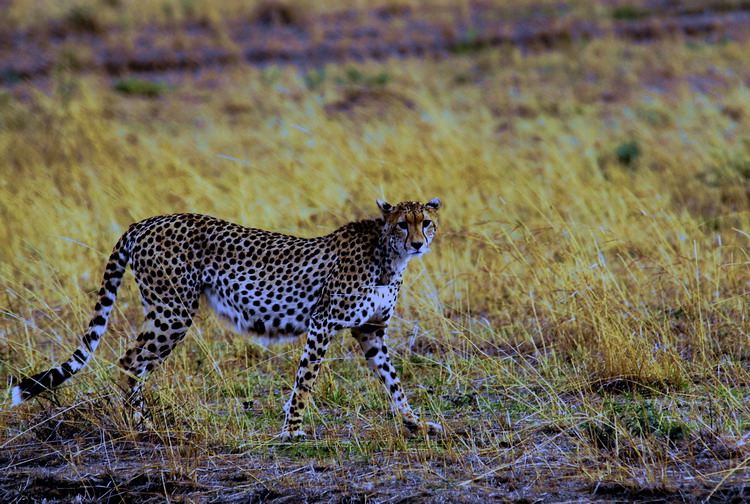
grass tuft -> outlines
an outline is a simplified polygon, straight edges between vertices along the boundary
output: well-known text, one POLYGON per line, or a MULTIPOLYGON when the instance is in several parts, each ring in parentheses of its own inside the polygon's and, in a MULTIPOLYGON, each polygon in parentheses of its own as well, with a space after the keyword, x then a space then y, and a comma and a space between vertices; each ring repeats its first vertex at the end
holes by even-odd
POLYGON ((612 18, 617 21, 635 21, 647 18, 651 16, 651 11, 636 5, 625 4, 615 7, 612 11, 612 18))
POLYGON ((628 167, 632 167, 641 155, 641 151, 638 142, 634 140, 631 140, 620 144, 613 150, 619 163, 628 167))
POLYGON ((118 92, 126 95, 146 97, 151 98, 156 98, 161 96, 169 89, 165 84, 138 78, 124 78, 116 81, 113 86, 113 89, 118 92))

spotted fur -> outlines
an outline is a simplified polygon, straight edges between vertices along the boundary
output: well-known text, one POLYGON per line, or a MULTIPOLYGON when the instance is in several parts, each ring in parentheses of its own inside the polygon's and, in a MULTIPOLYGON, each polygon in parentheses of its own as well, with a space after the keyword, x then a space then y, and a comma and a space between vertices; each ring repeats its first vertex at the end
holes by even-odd
POLYGON ((284 438, 305 436, 300 422, 333 332, 347 328, 359 343, 367 363, 385 385, 408 430, 441 431, 438 425, 421 421, 409 406, 385 344, 386 332, 402 282, 402 276, 409 259, 426 254, 437 228, 440 200, 436 198, 425 204, 407 201, 394 206, 378 200, 382 218, 349 223, 326 236, 307 239, 241 226, 204 215, 182 214, 155 217, 133 224, 116 244, 108 262, 93 316, 78 348, 64 364, 20 381, 11 391, 14 404, 61 384, 75 374, 89 361, 106 327, 125 269, 130 263, 141 294, 145 318, 136 344, 118 360, 128 379, 128 402, 140 408, 142 380, 171 353, 190 327, 202 294, 211 308, 235 330, 279 342, 308 333, 291 395, 285 406, 284 438))

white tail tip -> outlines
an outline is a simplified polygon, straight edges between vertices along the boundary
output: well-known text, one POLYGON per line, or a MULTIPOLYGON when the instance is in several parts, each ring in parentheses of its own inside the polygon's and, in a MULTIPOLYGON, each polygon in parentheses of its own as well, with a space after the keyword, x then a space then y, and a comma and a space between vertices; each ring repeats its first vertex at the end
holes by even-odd
POLYGON ((16 406, 22 402, 22 396, 20 386, 17 385, 12 388, 11 391, 12 402, 12 406, 16 406))

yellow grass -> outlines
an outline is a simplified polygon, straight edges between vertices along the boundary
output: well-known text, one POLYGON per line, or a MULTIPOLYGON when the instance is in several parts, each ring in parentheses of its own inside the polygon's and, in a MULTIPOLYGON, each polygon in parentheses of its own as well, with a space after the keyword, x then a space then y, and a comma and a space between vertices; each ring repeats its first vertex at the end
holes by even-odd
MULTIPOLYGON (((346 335, 338 336, 314 393, 316 404, 308 418, 330 458, 342 460, 354 452, 379 457, 396 472, 405 452, 410 463, 439 460, 464 472, 449 481, 469 487, 534 455, 563 457, 574 475, 589 481, 619 481, 657 488, 669 486, 670 443, 655 435, 641 436, 623 418, 641 418, 597 391, 634 382, 656 394, 654 406, 625 394, 658 418, 683 422, 691 432, 737 439, 748 430, 750 242, 750 92, 746 86, 748 42, 709 46, 674 40, 641 47, 602 39, 559 52, 522 55, 517 49, 500 49, 439 62, 409 60, 356 66, 366 76, 385 71, 391 79, 367 105, 337 113, 323 107, 343 98, 345 66, 328 66, 322 84, 309 90, 304 71, 291 68, 225 68, 176 79, 162 96, 151 99, 115 93, 108 78, 57 73, 44 91, 23 84, 0 93, 0 292, 3 378, 36 372, 68 357, 86 325, 105 260, 118 237, 132 221, 172 212, 208 213, 240 224, 307 236, 321 235, 348 221, 378 214, 374 199, 426 201, 437 195, 446 203, 432 253, 410 265, 390 336, 412 403, 449 428, 447 440, 420 448, 400 435, 397 421, 386 415, 389 403, 346 335), (629 164, 621 157, 631 141, 639 152, 629 164), (617 447, 602 460, 604 450, 594 431, 617 447), (554 437, 541 428, 566 433, 565 443, 554 437)), ((191 474, 213 450, 262 450, 281 426, 281 413, 299 352, 299 343, 266 350, 227 330, 205 309, 178 352, 153 376, 151 396, 165 416, 156 419, 177 472, 191 474), (250 419, 240 405, 245 399, 257 400, 250 419), (190 431, 193 441, 172 439, 190 431)), ((61 393, 64 405, 109 394, 118 377, 112 365, 136 334, 142 311, 129 275, 94 364, 61 393)), ((747 459, 706 482, 733 481, 747 468, 747 459)), ((6 415, 6 443, 32 424, 17 426, 6 415)))

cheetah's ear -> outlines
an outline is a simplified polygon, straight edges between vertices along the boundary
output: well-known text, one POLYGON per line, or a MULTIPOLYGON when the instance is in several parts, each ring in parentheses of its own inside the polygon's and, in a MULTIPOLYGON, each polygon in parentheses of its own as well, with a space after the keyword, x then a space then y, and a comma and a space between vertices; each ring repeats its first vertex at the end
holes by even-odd
POLYGON ((442 205, 442 201, 438 198, 434 198, 424 205, 426 206, 425 207, 429 209, 436 210, 440 209, 442 205))
POLYGON ((379 208, 384 216, 391 212, 394 208, 392 205, 382 200, 378 199, 377 204, 379 208))

